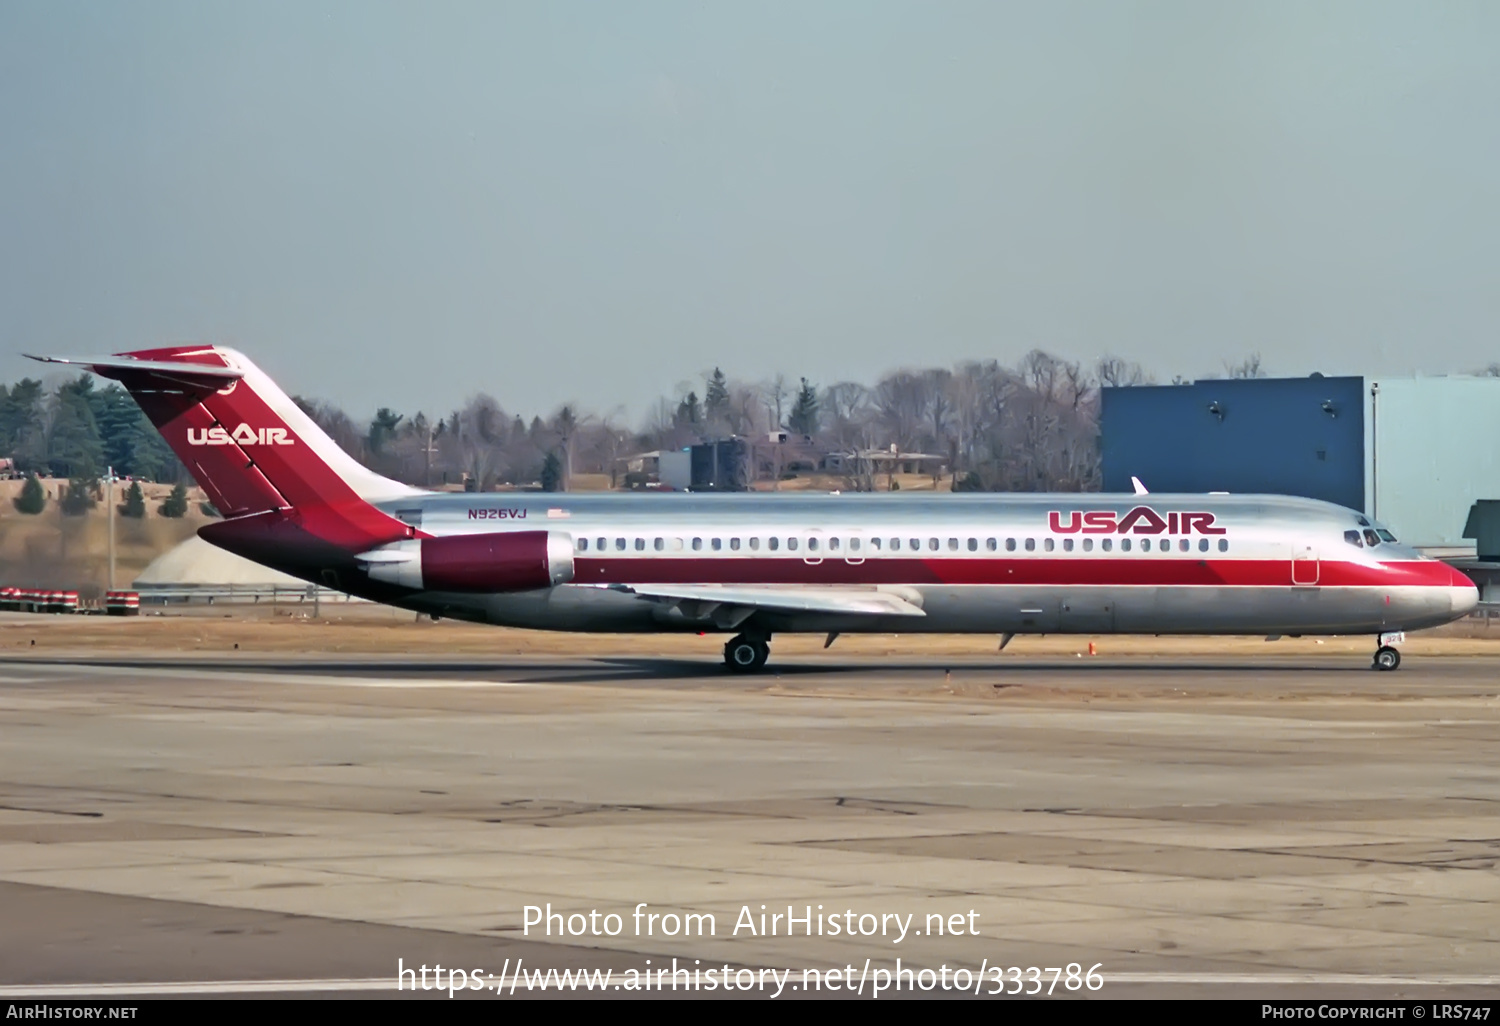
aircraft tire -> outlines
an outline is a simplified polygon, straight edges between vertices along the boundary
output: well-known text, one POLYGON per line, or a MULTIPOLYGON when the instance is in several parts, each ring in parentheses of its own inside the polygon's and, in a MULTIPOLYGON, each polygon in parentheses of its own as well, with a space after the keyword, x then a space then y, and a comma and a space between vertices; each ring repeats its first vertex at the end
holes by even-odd
POLYGON ((756 673, 765 666, 769 656, 769 644, 765 641, 745 635, 738 635, 726 643, 724 650, 725 665, 733 673, 756 673))
POLYGON ((1393 671, 1399 667, 1401 660, 1400 651, 1390 646, 1383 646, 1378 648, 1374 658, 1373 668, 1382 671, 1393 671))

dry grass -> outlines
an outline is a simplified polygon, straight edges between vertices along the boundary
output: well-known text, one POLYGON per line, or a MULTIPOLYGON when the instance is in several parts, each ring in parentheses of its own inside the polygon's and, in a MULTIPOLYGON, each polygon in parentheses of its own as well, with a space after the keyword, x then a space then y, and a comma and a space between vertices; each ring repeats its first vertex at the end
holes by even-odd
MULTIPOLYGON (((59 488, 66 482, 43 481, 49 496, 48 506, 41 514, 27 515, 17 512, 12 501, 19 492, 22 482, 4 481, 0 483, 0 585, 77 589, 86 598, 95 597, 106 585, 108 574, 107 516, 103 505, 82 516, 63 516, 55 502, 59 488)), ((126 587, 152 560, 194 534, 198 527, 210 521, 198 511, 198 503, 206 500, 199 489, 189 489, 189 515, 177 520, 157 516, 156 507, 171 492, 171 485, 143 485, 149 514, 141 520, 116 516, 116 585, 126 587)))

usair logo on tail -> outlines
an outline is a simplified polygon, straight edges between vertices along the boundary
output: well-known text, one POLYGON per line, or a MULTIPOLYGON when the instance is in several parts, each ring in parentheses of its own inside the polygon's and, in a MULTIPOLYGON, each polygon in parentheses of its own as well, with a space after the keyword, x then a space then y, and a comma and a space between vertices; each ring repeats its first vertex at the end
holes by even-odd
POLYGON ((294 445, 293 440, 288 437, 288 429, 279 427, 268 427, 257 430, 243 423, 230 432, 220 425, 204 429, 189 428, 187 432, 188 444, 196 446, 235 445, 294 445))

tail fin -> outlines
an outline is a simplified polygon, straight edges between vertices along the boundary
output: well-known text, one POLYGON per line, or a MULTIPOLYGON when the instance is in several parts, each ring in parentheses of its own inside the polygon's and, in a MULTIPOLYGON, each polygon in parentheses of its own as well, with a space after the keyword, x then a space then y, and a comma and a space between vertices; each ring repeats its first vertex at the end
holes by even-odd
POLYGON ((340 534, 356 545, 367 536, 405 537, 404 525, 369 505, 369 501, 418 494, 416 490, 369 471, 342 450, 297 405, 243 354, 223 346, 198 345, 155 349, 91 358, 32 357, 47 362, 81 365, 122 383, 226 519, 277 510, 296 519, 309 514, 321 521, 342 521, 340 534))

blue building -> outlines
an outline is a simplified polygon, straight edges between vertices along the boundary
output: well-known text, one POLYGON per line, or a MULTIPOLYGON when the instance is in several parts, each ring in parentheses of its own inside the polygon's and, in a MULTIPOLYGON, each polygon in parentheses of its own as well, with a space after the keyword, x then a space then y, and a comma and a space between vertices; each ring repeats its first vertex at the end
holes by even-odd
POLYGON ((1151 491, 1291 494, 1326 500, 1354 509, 1366 510, 1365 382, 1362 377, 1312 377, 1308 378, 1205 380, 1182 385, 1105 388, 1102 393, 1101 442, 1104 491, 1130 492, 1132 476, 1140 478, 1151 491))

